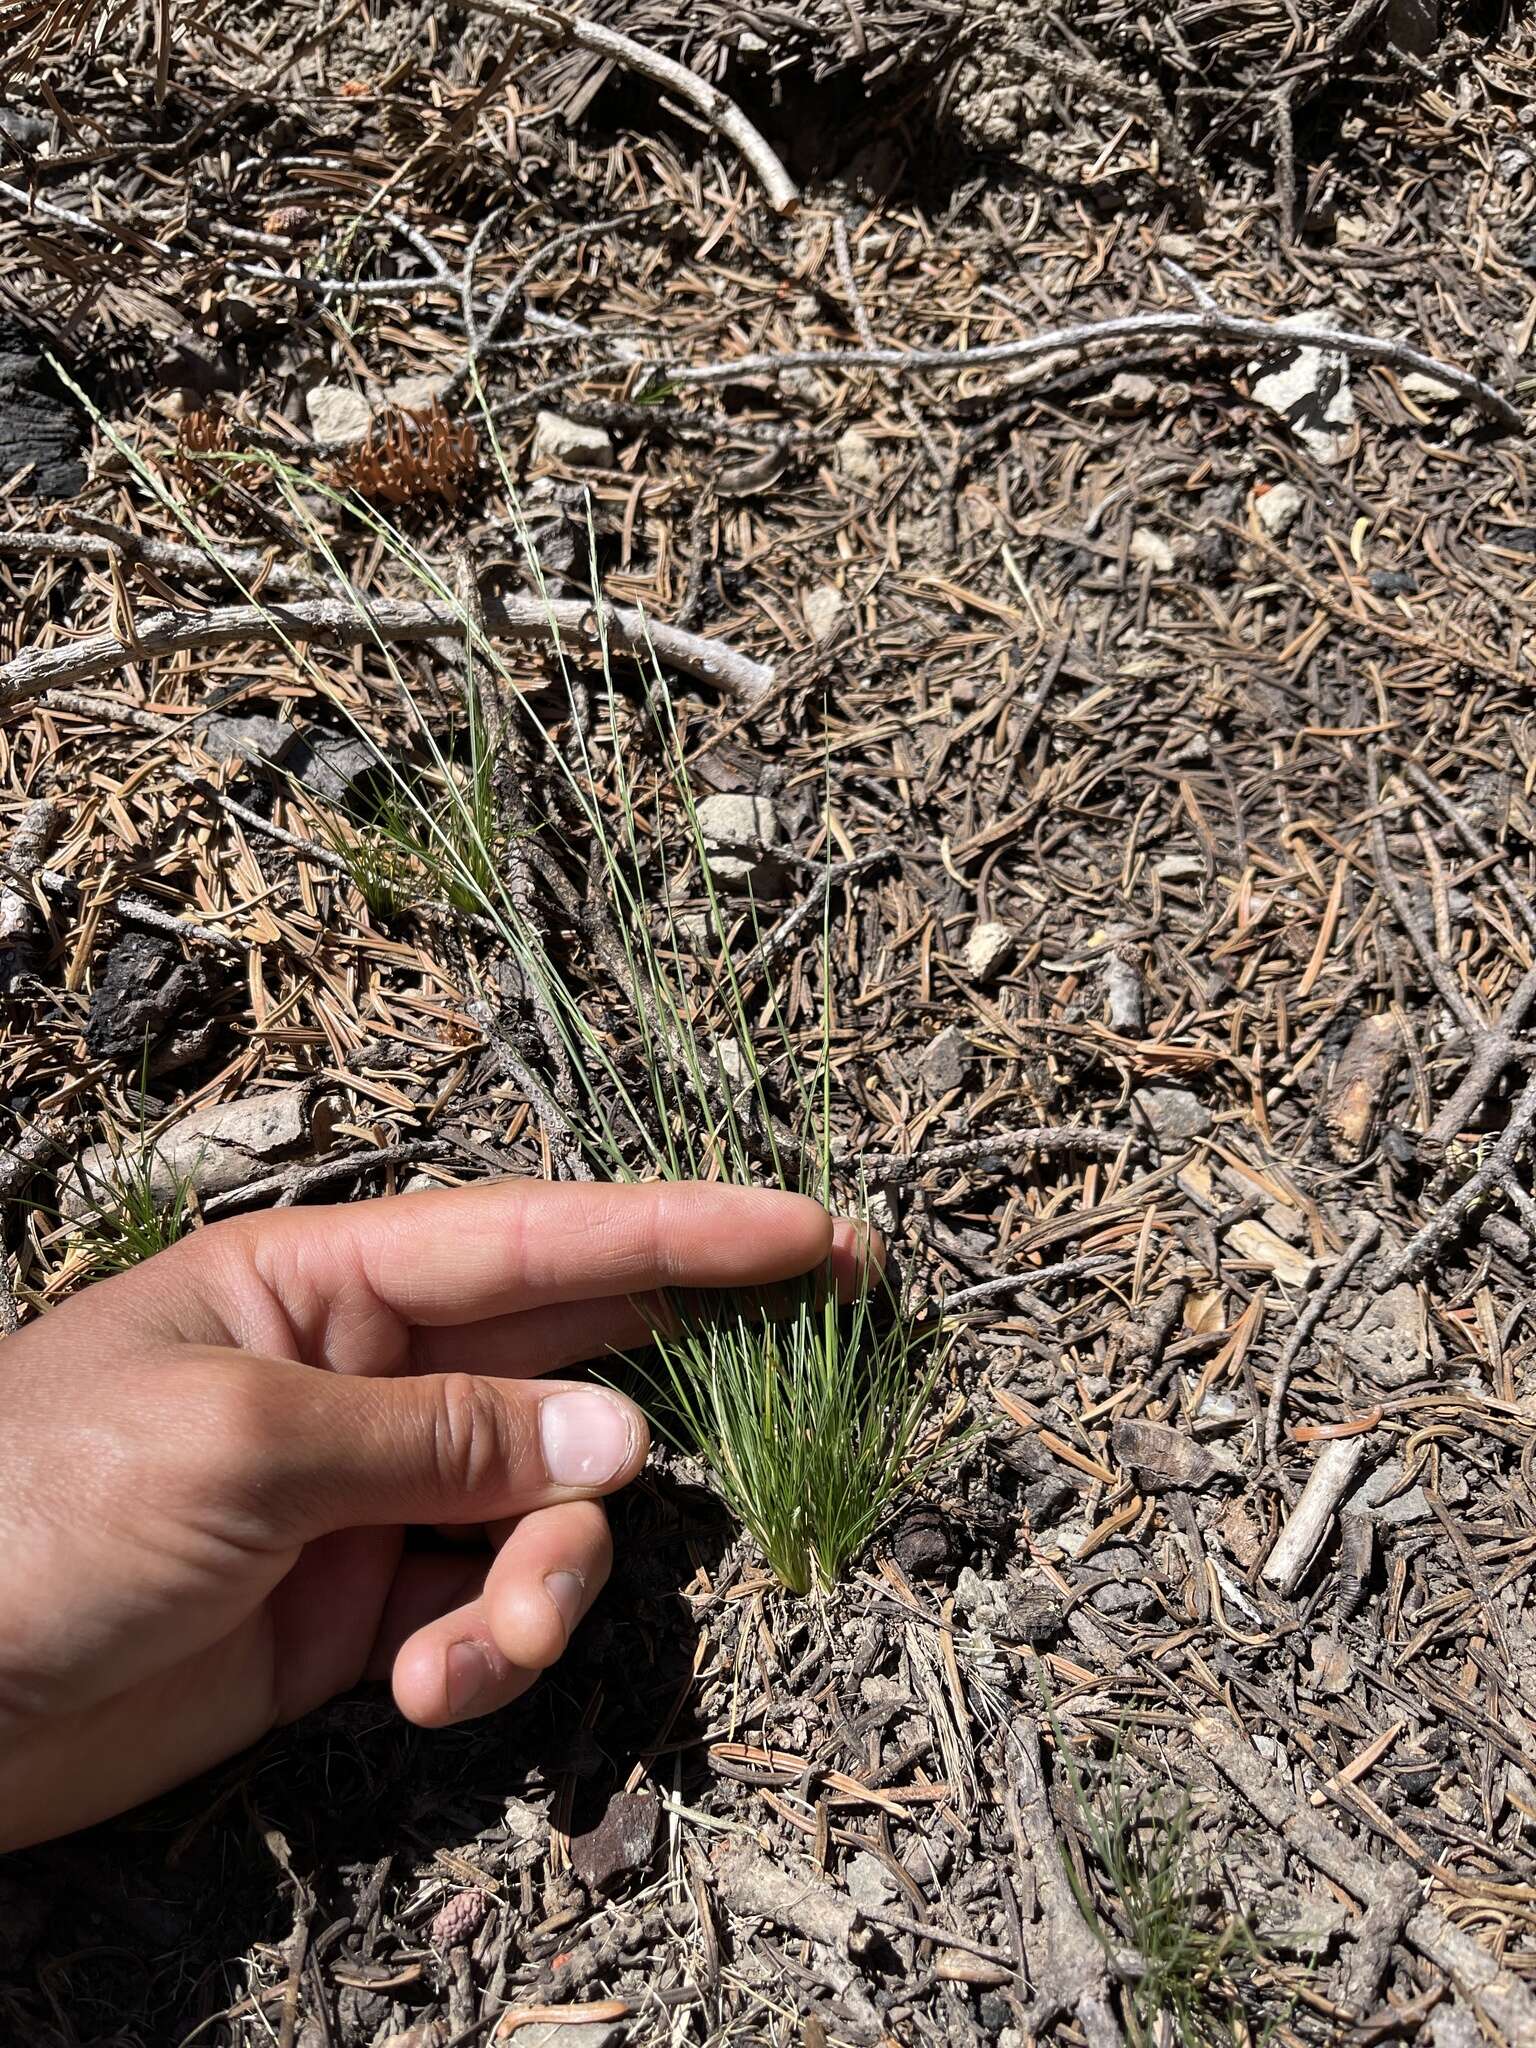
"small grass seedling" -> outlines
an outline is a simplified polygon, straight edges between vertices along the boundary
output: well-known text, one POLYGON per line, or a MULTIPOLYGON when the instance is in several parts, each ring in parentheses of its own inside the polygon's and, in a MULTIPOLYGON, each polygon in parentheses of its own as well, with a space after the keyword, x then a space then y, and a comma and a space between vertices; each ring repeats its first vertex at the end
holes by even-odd
POLYGON ((148 1049, 146 1045, 139 1091, 138 1127, 130 1144, 112 1122, 103 1120, 103 1142, 110 1156, 110 1166, 95 1175, 96 1205, 79 1231, 79 1242, 93 1276, 107 1275, 128 1270, 180 1240, 196 1225, 197 1213, 195 1175, 175 1170, 159 1151, 149 1134, 147 1109, 148 1049))
POLYGON ((1108 1950, 1131 1948, 1145 1968, 1125 1989, 1127 2031, 1134 2048, 1260 2048, 1284 2021, 1291 2005, 1273 1982, 1273 1957, 1248 1917, 1236 1908, 1201 1832, 1197 1813, 1188 1792, 1133 1783, 1126 1761, 1125 1730, 1120 1730, 1104 1765, 1083 1765, 1053 1720, 1053 1728, 1099 1883, 1085 1882, 1069 1857, 1063 1861, 1082 1914, 1108 1950))

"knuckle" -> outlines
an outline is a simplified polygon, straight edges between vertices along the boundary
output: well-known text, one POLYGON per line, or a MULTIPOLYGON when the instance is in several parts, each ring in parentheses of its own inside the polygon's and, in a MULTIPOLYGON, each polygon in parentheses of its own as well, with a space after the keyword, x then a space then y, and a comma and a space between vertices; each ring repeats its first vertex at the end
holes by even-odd
POLYGON ((214 1453, 218 1463, 234 1477, 259 1476, 268 1469, 281 1448, 285 1431, 263 1374, 243 1359, 215 1358, 199 1361, 187 1374, 191 1384, 184 1394, 186 1419, 214 1453))
POLYGON ((433 1433, 438 1468, 447 1484, 459 1493, 476 1499, 500 1495, 526 1464, 530 1447, 530 1429, 526 1417, 492 1382, 465 1372, 446 1373, 433 1383, 433 1433))

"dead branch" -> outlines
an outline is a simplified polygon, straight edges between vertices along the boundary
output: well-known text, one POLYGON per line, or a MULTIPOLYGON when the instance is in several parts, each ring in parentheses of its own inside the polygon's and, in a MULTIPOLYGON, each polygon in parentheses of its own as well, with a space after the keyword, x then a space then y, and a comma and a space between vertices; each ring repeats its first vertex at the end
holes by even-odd
POLYGON ((1512 1109, 1505 1129, 1483 1165, 1464 1182, 1436 1214, 1410 1240, 1378 1277, 1377 1285, 1383 1291, 1405 1280, 1417 1279, 1429 1263, 1456 1235, 1473 1209, 1486 1196, 1508 1183, 1521 1147, 1536 1122, 1536 1074, 1532 1075, 1512 1109))
POLYGON ((1276 1367, 1265 1425, 1264 1444, 1266 1457, 1273 1460, 1278 1450, 1284 1402, 1295 1365, 1320 1322, 1328 1306, 1363 1259, 1379 1240, 1381 1229, 1380 1221, 1372 1216, 1363 1222, 1351 1244, 1336 1262, 1309 1301, 1276 1367))
MULTIPOLYGON (((1518 1032, 1536 1000, 1536 969, 1529 970, 1506 999, 1496 1025, 1476 1035, 1466 1075, 1433 1120, 1428 1136, 1437 1144, 1449 1143, 1480 1107, 1514 1057, 1518 1032)), ((1404 762, 1405 775, 1440 809, 1474 857, 1488 866, 1504 895, 1532 938, 1536 938, 1536 914, 1525 892, 1498 853, 1417 762, 1404 762)))
MULTIPOLYGON (((1312 1808, 1256 1754, 1235 1723, 1222 1714, 1197 1718, 1193 1731, 1196 1741, 1221 1773, 1300 1856, 1338 1883, 1383 1920, 1393 1914, 1399 1896, 1408 1904, 1413 1893, 1413 1873, 1383 1868, 1312 1808)), ((1414 1949, 1450 1977, 1463 1997, 1491 2022, 1501 2038, 1531 2048, 1536 2042, 1536 1998, 1517 1976, 1434 1907, 1426 1905, 1407 1912, 1402 1934, 1414 1949)))
POLYGON ((740 153, 758 179, 772 208, 782 215, 799 210, 799 190, 770 144, 729 97, 685 66, 596 21, 580 18, 537 0, 469 0, 474 9, 531 30, 559 44, 579 46, 680 96, 740 153))
POLYGON ((93 531, 86 533, 0 532, 0 554, 29 559, 45 558, 104 561, 115 560, 205 581, 223 576, 245 589, 295 597, 318 594, 325 586, 316 576, 280 562, 268 551, 226 548, 210 540, 206 548, 169 542, 103 522, 93 522, 93 531))
POLYGON ((831 888, 839 883, 849 881, 886 863, 892 856, 885 851, 852 857, 822 869, 812 887, 803 899, 763 936, 758 945, 736 971, 738 981, 743 985, 769 967, 784 951, 820 910, 831 888))
POLYGON ((1363 1436, 1337 1438, 1326 1443, 1317 1457, 1304 1489, 1260 1574, 1266 1584, 1287 1599, 1294 1592, 1314 1558, 1343 1498, 1350 1490, 1366 1447, 1363 1436))
POLYGON ((1031 1867, 1041 1910, 1041 1953, 1030 1961, 1035 1993, 1026 2031, 1038 2034, 1063 2012, 1073 2013, 1090 2048, 1122 2048, 1123 2034, 1113 2011, 1109 1960, 1105 1947, 1085 1922, 1068 1885, 1051 1814, 1038 1734, 1026 1709, 1004 1733, 1007 1762, 1004 1784, 1008 1816, 1020 1857, 1031 1867))
POLYGON ((653 364, 652 382, 682 386, 703 386, 804 367, 826 370, 885 369, 908 374, 963 371, 1025 362, 1056 353, 1125 342, 1189 344, 1222 350, 1273 352, 1308 347, 1328 350, 1361 361, 1433 376, 1504 426, 1523 432, 1525 419, 1511 401, 1471 373, 1404 343, 1318 323, 1285 325, 1207 307, 1127 315, 1050 330, 1020 339, 965 348, 804 350, 755 354, 704 364, 653 364))
MULTIPOLYGON (((344 648, 372 641, 421 641, 462 636, 463 616, 445 603, 359 597, 306 599, 274 606, 226 606, 195 614, 162 612, 143 617, 131 642, 107 632, 52 648, 29 647, 0 667, 0 711, 55 687, 98 677, 128 663, 270 639, 317 640, 344 648)), ((486 626, 489 633, 532 645, 561 636, 600 656, 605 643, 622 656, 644 663, 653 655, 669 666, 712 685, 751 708, 761 703, 776 681, 774 670, 715 640, 652 621, 637 610, 617 607, 602 611, 583 601, 511 596, 486 600, 486 626)))
POLYGON ((1005 1158, 1020 1151, 1077 1151, 1093 1154, 1113 1154, 1128 1142, 1135 1143, 1135 1133, 1071 1125, 1007 1130, 995 1135, 966 1140, 911 1154, 869 1154, 856 1161, 861 1172, 869 1181, 893 1184, 909 1180, 928 1170, 973 1165, 992 1157, 1005 1158))
POLYGON ((1383 820, 1379 813, 1379 765, 1374 753, 1368 763, 1370 799, 1377 814, 1370 819, 1369 834, 1373 862, 1380 887, 1444 1003, 1468 1034, 1477 1039, 1486 1029, 1483 1019, 1474 1010, 1416 916, 1404 890, 1390 865, 1383 820))

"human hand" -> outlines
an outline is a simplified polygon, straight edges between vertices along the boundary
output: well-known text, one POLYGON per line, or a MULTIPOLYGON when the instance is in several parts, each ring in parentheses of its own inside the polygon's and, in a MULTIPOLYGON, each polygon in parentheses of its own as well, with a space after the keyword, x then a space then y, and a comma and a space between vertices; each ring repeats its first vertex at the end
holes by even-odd
POLYGON ((336 1207, 269 1212, 207 1228, 130 1272, 87 1289, 0 1346, 0 1851, 89 1824, 185 1779, 366 1677, 390 1678, 399 1710, 423 1726, 441 1726, 512 1701, 558 1656, 607 1577, 611 1548, 600 1496, 631 1480, 647 1453, 647 1427, 632 1403, 592 1385, 530 1378, 647 1339, 650 1290, 748 1285, 785 1279, 831 1260, 841 1289, 853 1287, 861 1254, 855 1230, 801 1195, 697 1185, 608 1186, 505 1182, 336 1207), (491 1548, 445 1554, 406 1551, 408 1523, 483 1529, 491 1548))

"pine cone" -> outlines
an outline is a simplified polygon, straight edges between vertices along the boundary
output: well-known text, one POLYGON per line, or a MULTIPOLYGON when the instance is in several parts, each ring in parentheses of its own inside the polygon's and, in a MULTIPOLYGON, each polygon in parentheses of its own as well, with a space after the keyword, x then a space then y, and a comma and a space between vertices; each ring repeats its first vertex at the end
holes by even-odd
POLYGON ((309 225, 310 215, 304 207, 296 205, 286 205, 275 208, 268 213, 264 221, 264 231, 271 235, 292 236, 302 234, 309 225))
POLYGON ((434 1916, 430 1929, 430 1940, 433 1946, 445 1952, 472 1939, 484 1921, 489 1903, 485 1893, 475 1890, 464 1890, 448 1898, 434 1916))

